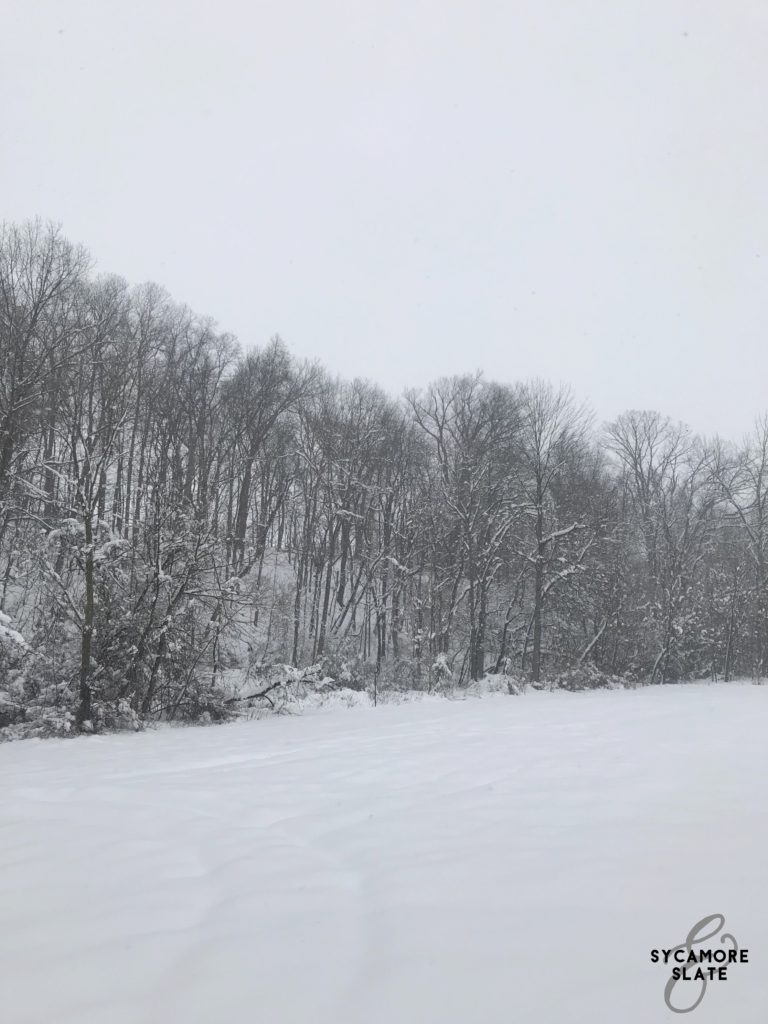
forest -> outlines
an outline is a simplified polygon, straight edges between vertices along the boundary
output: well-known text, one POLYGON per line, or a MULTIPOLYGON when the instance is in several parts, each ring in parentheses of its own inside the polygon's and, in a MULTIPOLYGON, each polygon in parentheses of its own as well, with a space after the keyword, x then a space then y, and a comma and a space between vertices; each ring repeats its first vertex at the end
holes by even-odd
MULTIPOLYGON (((0 737, 137 728, 143 721, 219 721, 269 703, 269 693, 290 681, 382 693, 463 688, 492 675, 514 692, 522 685, 572 688, 764 676, 768 654, 768 418, 756 418, 753 434, 739 442, 703 437, 657 411, 630 411, 603 425, 567 389, 542 381, 494 382, 477 373, 444 378, 395 398, 368 381, 336 379, 318 363, 299 362, 277 336, 258 348, 244 345, 152 284, 132 286, 118 277, 95 273, 91 256, 54 225, 35 221, 0 227, 0 737)), ((536 339, 509 339, 510 378, 514 378, 515 347, 536 339)))

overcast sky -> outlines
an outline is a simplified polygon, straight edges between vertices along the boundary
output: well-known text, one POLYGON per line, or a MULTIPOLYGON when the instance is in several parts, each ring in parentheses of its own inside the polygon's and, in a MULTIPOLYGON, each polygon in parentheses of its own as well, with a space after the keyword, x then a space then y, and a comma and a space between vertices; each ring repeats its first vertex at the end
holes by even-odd
POLYGON ((318 357, 336 373, 373 378, 394 393, 442 375, 479 369, 502 381, 538 376, 569 383, 605 420, 628 408, 656 408, 707 432, 739 436, 768 405, 768 7, 763 0, 301 0, 215 0, 3 0, 1 50, 0 218, 51 217, 98 258, 98 267, 137 281, 151 279, 252 346, 279 332, 298 356, 318 357))

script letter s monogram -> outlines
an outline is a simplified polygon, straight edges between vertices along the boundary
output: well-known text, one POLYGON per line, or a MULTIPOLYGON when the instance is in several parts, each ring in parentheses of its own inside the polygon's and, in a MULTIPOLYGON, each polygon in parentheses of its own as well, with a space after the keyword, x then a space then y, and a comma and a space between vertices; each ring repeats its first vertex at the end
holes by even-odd
MULTIPOLYGON (((724 914, 714 914, 702 919, 692 927, 687 936, 685 943, 674 948, 672 954, 679 950, 685 950, 687 956, 694 946, 704 942, 718 934, 724 926, 725 922, 724 914), (713 924, 715 925, 712 931, 702 934, 698 933, 713 924)), ((701 1002, 705 994, 708 982, 706 978, 702 978, 699 983, 701 986, 698 997, 692 1005, 682 1008, 673 1005, 671 999, 673 990, 680 979, 671 975, 664 989, 665 1003, 670 1010, 676 1013, 685 1013, 693 1011, 701 1002)), ((725 932, 721 937, 721 942, 730 942, 734 950, 738 950, 738 946, 733 935, 725 932)))

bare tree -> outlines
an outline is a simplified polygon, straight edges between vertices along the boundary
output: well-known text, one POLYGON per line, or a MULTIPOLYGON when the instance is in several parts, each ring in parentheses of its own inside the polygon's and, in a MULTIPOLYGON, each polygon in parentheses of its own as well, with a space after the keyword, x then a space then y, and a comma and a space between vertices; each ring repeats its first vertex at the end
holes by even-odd
MULTIPOLYGON (((533 591, 529 635, 531 639, 531 679, 536 682, 541 678, 543 622, 545 603, 552 588, 569 574, 569 568, 556 562, 565 540, 584 532, 587 524, 576 519, 567 523, 562 519, 556 498, 557 483, 566 471, 569 463, 581 455, 585 447, 588 415, 584 407, 577 406, 567 388, 555 389, 547 383, 536 381, 522 387, 520 392, 521 426, 518 444, 519 460, 519 479, 526 506, 526 517, 532 528, 534 542, 532 551, 525 556, 533 571, 533 591)), ((580 565, 589 548, 588 538, 576 557, 575 564, 580 565)), ((525 665, 528 635, 523 650, 523 669, 525 665)))

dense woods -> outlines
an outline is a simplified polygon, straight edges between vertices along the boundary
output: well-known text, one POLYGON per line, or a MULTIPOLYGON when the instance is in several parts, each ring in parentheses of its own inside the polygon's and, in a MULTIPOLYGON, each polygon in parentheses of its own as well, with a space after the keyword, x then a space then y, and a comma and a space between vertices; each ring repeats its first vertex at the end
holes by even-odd
POLYGON ((626 680, 668 682, 699 676, 764 675, 768 653, 768 419, 740 445, 701 438, 656 412, 629 412, 603 428, 564 390, 539 381, 501 385, 476 374, 442 380, 395 400, 369 382, 335 380, 318 365, 298 363, 277 337, 259 349, 243 350, 213 322, 176 303, 157 285, 128 286, 122 279, 94 274, 89 256, 54 227, 35 222, 0 230, 0 724, 6 735, 135 726, 141 719, 223 719, 282 677, 330 679, 340 686, 386 690, 463 686, 488 674, 574 688, 626 680))

